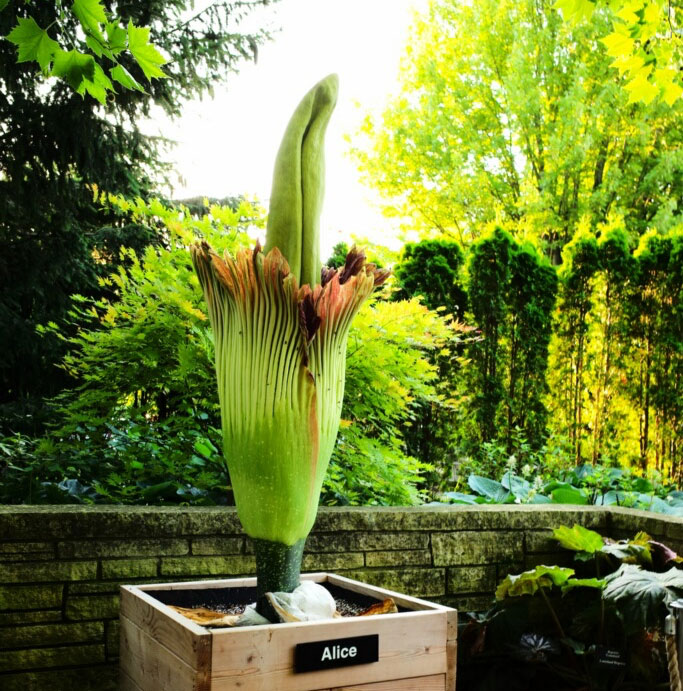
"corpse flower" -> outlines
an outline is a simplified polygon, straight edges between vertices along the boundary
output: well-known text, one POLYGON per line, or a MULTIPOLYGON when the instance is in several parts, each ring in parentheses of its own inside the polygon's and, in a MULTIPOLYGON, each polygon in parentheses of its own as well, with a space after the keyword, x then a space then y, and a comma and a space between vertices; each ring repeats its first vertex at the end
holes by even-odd
POLYGON ((316 85, 302 100, 288 124, 275 164, 265 252, 258 246, 221 257, 204 242, 192 247, 193 262, 206 298, 215 344, 215 360, 222 424, 223 443, 240 521, 254 544, 257 573, 257 611, 272 621, 278 621, 265 595, 269 592, 291 592, 298 586, 304 543, 316 517, 321 487, 338 431, 344 390, 346 342, 351 320, 374 287, 385 281, 388 274, 365 262, 364 253, 352 248, 342 269, 321 268, 319 260, 319 219, 323 194, 323 143, 325 130, 336 101, 337 79, 333 74, 316 85))

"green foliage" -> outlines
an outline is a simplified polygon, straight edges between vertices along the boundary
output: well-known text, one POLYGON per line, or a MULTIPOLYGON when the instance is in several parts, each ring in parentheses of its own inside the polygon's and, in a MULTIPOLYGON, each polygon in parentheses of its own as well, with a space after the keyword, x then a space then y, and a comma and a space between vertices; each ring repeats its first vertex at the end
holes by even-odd
POLYGON ((626 625, 631 632, 639 629, 659 626, 669 612, 668 605, 683 595, 683 571, 675 566, 663 573, 659 573, 643 570, 640 566, 625 563, 616 571, 605 578, 607 585, 604 592, 604 599, 613 604, 623 612, 626 625))
MULTIPOLYGON (((147 247, 140 258, 130 250, 122 250, 125 267, 99 281, 113 296, 96 300, 77 296, 70 314, 70 328, 51 323, 41 329, 66 341, 68 351, 61 365, 80 385, 57 396, 52 403, 59 425, 42 444, 43 461, 37 464, 34 482, 58 484, 66 478, 95 489, 100 499, 129 502, 190 501, 194 503, 227 499, 228 482, 220 450, 220 426, 213 371, 213 345, 187 246, 200 237, 232 249, 250 243, 245 231, 248 226, 263 226, 263 211, 243 201, 236 209, 214 206, 202 217, 191 217, 184 208, 167 207, 157 201, 147 204, 102 194, 99 199, 111 206, 112 213, 119 213, 143 226, 153 227, 165 240, 164 247, 147 247), (41 472, 47 462, 49 472, 41 472)), ((28 498, 25 492, 14 497, 14 501, 28 498)))
MULTIPOLYGON (((576 525, 557 529, 553 532, 563 545, 577 553, 576 569, 544 564, 519 574, 508 575, 499 584, 494 605, 487 613, 472 616, 459 643, 459 681, 474 689, 498 688, 505 678, 507 688, 519 689, 536 688, 651 689, 668 680, 665 655, 661 641, 666 604, 679 595, 683 586, 683 571, 667 566, 667 562, 646 562, 644 567, 627 563, 634 555, 612 551, 608 560, 605 550, 617 543, 576 525), (612 651, 612 658, 623 661, 623 666, 607 668, 599 662, 604 649, 612 651)), ((619 542, 622 546, 638 544, 654 551, 657 544, 641 533, 632 540, 619 542)))
POLYGON ((456 243, 446 240, 423 240, 418 243, 407 244, 394 268, 396 281, 392 299, 401 300, 407 297, 418 297, 429 308, 445 314, 457 320, 460 336, 457 342, 453 340, 440 349, 432 352, 431 358, 438 371, 436 395, 417 403, 414 408, 415 415, 412 424, 405 434, 406 445, 410 454, 431 465, 435 468, 426 478, 428 487, 436 489, 441 485, 445 476, 449 475, 455 459, 454 444, 455 431, 459 425, 461 395, 458 388, 464 357, 465 343, 470 341, 472 336, 460 322, 464 318, 467 297, 463 285, 465 256, 461 247, 456 243))
MULTIPOLYGON (((615 505, 683 517, 683 494, 669 486, 654 484, 644 478, 619 469, 610 469, 597 466, 582 466, 569 471, 559 471, 554 477, 547 473, 540 473, 533 477, 521 477, 513 472, 516 463, 513 459, 499 481, 474 474, 468 475, 467 484, 476 495, 467 494, 460 491, 446 491, 439 495, 440 500, 446 503, 466 504, 479 503, 494 504, 517 503, 544 503, 586 505, 615 505)), ((563 528, 556 536, 565 548, 574 549, 576 544, 593 545, 596 549, 580 548, 592 555, 598 548, 596 534, 575 525, 573 531, 563 528)), ((638 555, 643 551, 636 545, 629 545, 625 550, 633 555, 638 555)), ((603 553, 610 553, 612 548, 604 548, 603 553)), ((532 470, 527 464, 526 469, 530 474, 532 470)))
MULTIPOLYGON (((140 255, 124 250, 124 267, 100 282, 113 294, 111 299, 78 298, 70 315, 71 329, 51 323, 42 330, 65 340, 68 351, 62 365, 81 384, 60 394, 53 403, 59 424, 39 445, 20 435, 2 440, 6 461, 0 468, 3 490, 0 501, 108 501, 148 503, 222 503, 230 500, 229 479, 220 451, 220 422, 213 370, 213 345, 187 246, 199 238, 231 250, 249 243, 245 228, 264 224, 261 210, 243 201, 236 209, 212 205, 203 216, 191 216, 185 208, 166 207, 159 202, 129 201, 103 194, 98 199, 143 228, 152 228, 164 238, 164 246, 147 248, 140 255)), ((421 502, 420 485, 429 466, 407 454, 403 434, 412 419, 415 402, 435 396, 436 367, 431 363, 431 353, 459 337, 458 328, 416 301, 380 302, 362 308, 349 335, 346 387, 342 426, 322 497, 327 504, 411 504, 421 502)))
POLYGON ((334 246, 332 254, 325 263, 325 265, 331 268, 336 268, 343 267, 345 263, 346 257, 350 249, 347 243, 343 242, 339 242, 334 246))
POLYGON ((586 579, 580 579, 572 578, 575 573, 574 569, 555 566, 538 565, 533 569, 517 575, 512 574, 507 576, 498 586, 496 590, 496 600, 502 600, 508 597, 519 597, 525 595, 533 595, 542 589, 550 589, 554 586, 560 587, 563 594, 577 587, 587 587, 601 589, 605 586, 605 581, 596 578, 586 579))
MULTIPOLYGON (((681 16, 677 2, 670 7, 671 18, 660 0, 629 3, 598 2, 594 12, 585 1, 486 0, 457 7, 449 0, 435 0, 416 21, 402 64, 401 89, 379 118, 366 118, 355 151, 361 171, 386 200, 385 211, 426 237, 457 238, 467 256, 467 320, 481 335, 459 354, 471 361, 465 370, 446 367, 441 378, 460 412, 448 418, 426 415, 445 462, 459 474, 498 475, 508 457, 567 467, 589 463, 653 469, 680 484, 683 474, 681 459, 681 347, 681 194, 681 99, 675 92, 682 76, 670 72, 666 50, 680 43, 673 35, 681 16), (613 33, 627 32, 628 50, 619 58, 613 33), (538 261, 541 251, 559 271, 538 261), (628 78, 618 78, 614 65, 628 78)), ((407 284, 403 290, 445 303, 446 266, 434 267, 435 279, 408 274, 426 287, 407 284)), ((556 487, 556 498, 584 502, 591 494, 556 487)), ((415 450, 432 461, 432 447, 415 443, 415 450)), ((644 504, 641 498, 629 496, 628 502, 644 504)))
POLYGON ((497 410, 504 397, 504 386, 500 370, 502 357, 501 348, 506 310, 506 288, 510 280, 510 255, 515 240, 506 232, 497 227, 494 232, 473 246, 470 255, 468 296, 474 322, 481 331, 483 339, 471 346, 472 357, 477 377, 475 387, 476 395, 473 402, 482 442, 487 442, 494 438, 497 428, 497 410))
POLYGON ((366 118, 355 154, 367 181, 384 197, 386 214, 406 219, 406 226, 432 236, 436 232, 466 243, 481 236, 491 222, 500 223, 520 236, 541 239, 557 264, 562 246, 570 240, 584 218, 592 225, 605 221, 611 212, 624 214, 627 231, 640 235, 649 226, 666 231, 680 219, 680 209, 672 210, 671 200, 680 198, 680 126, 681 98, 671 107, 660 101, 629 106, 629 93, 621 88, 610 57, 599 42, 611 32, 614 19, 604 8, 574 27, 563 21, 550 0, 484 0, 459 6, 450 0, 434 0, 424 14, 417 18, 406 48, 400 76, 401 88, 379 118, 366 118))
POLYGON ((461 275, 464 264, 464 252, 458 243, 446 240, 423 240, 418 243, 409 243, 404 246, 401 258, 394 271, 397 283, 396 299, 405 299, 409 297, 420 296, 429 309, 444 308, 450 314, 459 319, 463 317, 466 307, 466 294, 463 288, 461 275))
POLYGON ((99 0, 75 0, 70 10, 78 22, 80 31, 72 31, 66 28, 66 10, 58 3, 58 15, 51 26, 56 25, 55 34, 67 34, 68 44, 75 47, 67 51, 49 36, 48 29, 41 28, 32 16, 17 18, 17 24, 7 36, 7 40, 17 46, 17 63, 36 61, 45 76, 63 78, 73 90, 81 95, 87 93, 103 105, 107 102, 108 92, 115 93, 114 85, 95 58, 106 57, 111 65, 108 70, 111 77, 126 89, 145 90, 121 63, 127 51, 147 79, 167 77, 160 67, 168 61, 149 40, 150 29, 146 27, 137 27, 129 20, 127 31, 121 24, 121 20, 108 11, 99 0))
POLYGON ((582 231, 566 248, 561 274, 555 337, 551 350, 551 388, 559 394, 552 399, 551 410, 557 432, 568 436, 576 463, 614 459, 626 465, 635 460, 644 472, 651 466, 677 481, 681 475, 680 442, 682 352, 680 348, 683 336, 681 281, 683 277, 683 236, 679 228, 663 234, 652 231, 642 236, 635 251, 622 227, 609 224, 602 228, 599 240, 593 232, 582 231))
POLYGON ((548 391, 545 378, 556 288, 556 273, 531 244, 519 244, 504 230, 497 228, 471 246, 469 260, 468 300, 473 322, 480 331, 482 339, 473 342, 468 349, 473 366, 472 406, 478 429, 478 442, 488 443, 497 438, 505 441, 508 455, 512 453, 515 430, 522 430, 526 437, 537 445, 541 444, 545 433, 546 419, 545 396, 548 391))
POLYGON ((561 526, 553 531, 553 536, 563 548, 592 554, 603 547, 603 541, 601 536, 595 532, 577 524, 570 528, 566 526, 561 526))
POLYGON ((459 333, 456 325, 446 321, 413 298, 409 301, 393 302, 378 301, 361 309, 350 331, 347 354, 346 389, 339 436, 324 486, 322 501, 327 504, 392 504, 407 505, 419 503, 422 496, 418 488, 430 466, 406 453, 404 435, 412 423, 415 404, 421 400, 429 400, 437 395, 434 386, 437 374, 431 355, 449 341, 457 339, 459 333))
POLYGON ((489 500, 492 503, 506 503, 514 500, 514 496, 503 484, 491 479, 471 474, 468 479, 468 484, 473 491, 489 500))
POLYGON ((608 6, 613 14, 611 32, 601 40, 607 50, 607 54, 614 58, 612 65, 626 81, 624 88, 629 94, 629 103, 643 102, 647 104, 658 98, 672 106, 683 94, 683 84, 677 66, 683 57, 680 39, 682 13, 683 9, 675 2, 668 0, 637 0, 625 3, 612 0, 557 0, 554 6, 561 11, 564 18, 574 24, 590 19, 597 6, 601 12, 608 6))
POLYGON ((8 36, 18 25, 22 59, 48 62, 82 91, 87 78, 96 98, 83 98, 62 79, 44 79, 35 62, 17 62, 16 44, 0 40, 0 109, 3 142, 0 148, 0 269, 3 286, 0 302, 0 332, 13 335, 0 341, 0 429, 5 433, 22 430, 40 434, 46 413, 41 400, 75 383, 55 366, 64 354, 64 343, 51 334, 36 336, 36 325, 62 321, 72 304, 70 295, 78 294, 95 299, 112 297, 108 288, 97 283, 120 265, 120 247, 142 247, 163 242, 152 225, 142 230, 124 215, 103 210, 93 200, 91 185, 113 193, 145 198, 164 181, 168 167, 161 161, 164 139, 145 137, 137 125, 156 103, 169 115, 178 115, 184 100, 207 94, 269 37, 264 31, 239 32, 238 23, 268 3, 263 0, 248 3, 216 2, 187 16, 191 5, 185 0, 145 2, 80 0, 74 5, 80 19, 71 10, 71 3, 12 0, 0 14, 0 36, 8 36), (149 39, 170 59, 165 69, 169 79, 155 79, 143 90, 120 89, 115 103, 99 103, 105 81, 127 74, 128 86, 144 82, 146 77, 129 49, 131 34, 136 52, 153 65, 155 57, 145 45, 147 34, 139 26, 149 27, 149 39), (119 62, 111 75, 112 59, 95 53, 95 23, 119 62), (100 8, 132 21, 130 35, 122 25, 102 24, 100 8), (69 48, 57 50, 52 42, 69 48))

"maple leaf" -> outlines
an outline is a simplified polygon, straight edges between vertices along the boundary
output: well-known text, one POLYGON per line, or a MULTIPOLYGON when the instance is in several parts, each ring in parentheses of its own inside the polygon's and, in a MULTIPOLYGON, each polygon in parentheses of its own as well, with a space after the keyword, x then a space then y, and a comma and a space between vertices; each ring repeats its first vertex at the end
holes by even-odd
POLYGON ((617 14, 617 18, 618 17, 628 24, 637 24, 639 20, 637 15, 634 10, 633 4, 623 6, 617 14))
POLYGON ((595 8, 595 3, 591 0, 557 0, 553 8, 562 12, 564 18, 572 25, 577 25, 580 21, 590 19, 595 8))
POLYGON ((677 79, 677 71, 671 68, 655 69, 654 79, 655 83, 661 88, 663 100, 670 106, 683 95, 683 89, 677 79))
POLYGON ((647 78, 651 68, 646 68, 639 71, 633 79, 624 87, 629 93, 629 99, 628 104, 633 103, 642 102, 649 105, 657 95, 660 89, 650 82, 647 78))
POLYGON ((59 50, 55 55, 51 76, 62 77, 69 83, 74 90, 78 92, 84 79, 92 82, 95 71, 95 63, 94 58, 90 55, 82 53, 76 50, 67 51, 59 50))
POLYGON ((133 89, 144 92, 144 89, 138 81, 121 65, 118 65, 110 70, 111 77, 127 89, 133 89))
POLYGON ((611 66, 616 67, 621 75, 627 72, 631 74, 637 73, 645 64, 644 59, 638 55, 632 55, 628 56, 620 56, 614 60, 611 66))
POLYGON ((106 75, 100 65, 95 63, 92 81, 85 76, 76 92, 82 95, 86 92, 102 104, 106 104, 107 91, 114 91, 112 82, 106 75))
POLYGON ((658 7, 656 3, 652 3, 647 4, 644 10, 643 17, 644 23, 649 24, 659 24, 662 13, 667 11, 659 7, 658 7))
POLYGON ((150 29, 147 27, 135 27, 131 21, 129 21, 128 28, 128 49, 136 60, 148 80, 155 78, 166 78, 165 74, 159 67, 167 62, 167 61, 154 45, 149 42, 149 37, 150 29))
POLYGON ((630 37, 617 31, 615 31, 604 38, 599 40, 607 47, 607 54, 613 57, 625 56, 633 53, 634 45, 634 40, 630 37))
POLYGON ((99 0, 74 0, 72 7, 72 11, 85 29, 86 29, 96 37, 103 41, 100 25, 106 23, 107 19, 105 11, 99 0))
POLYGON ((4 10, 7 5, 9 1, 10 0, 0 0, 0 11, 4 10))
POLYGON ((59 49, 59 44, 49 37, 46 30, 40 28, 32 17, 19 18, 17 26, 7 35, 7 40, 18 46, 18 63, 36 60, 43 70, 48 70, 54 55, 59 49))
POLYGON ((109 48, 113 54, 118 54, 127 48, 128 35, 125 29, 116 22, 108 22, 105 28, 108 40, 109 48))

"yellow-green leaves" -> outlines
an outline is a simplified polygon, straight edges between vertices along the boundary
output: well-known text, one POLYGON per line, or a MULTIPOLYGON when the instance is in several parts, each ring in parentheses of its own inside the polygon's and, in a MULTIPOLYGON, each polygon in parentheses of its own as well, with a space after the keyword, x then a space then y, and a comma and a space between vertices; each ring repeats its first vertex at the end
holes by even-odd
POLYGON ((565 19, 570 22, 575 23, 590 19, 595 8, 595 3, 591 0, 557 0, 553 8, 561 11, 565 19))
POLYGON ((560 544, 564 548, 576 551, 580 551, 592 554, 602 549, 604 542, 600 534, 594 531, 587 529, 580 525, 576 524, 571 528, 565 526, 561 526, 553 531, 553 536, 560 544))
POLYGON ((324 135, 337 98, 338 80, 337 75, 329 75, 313 87, 304 97, 291 117, 277 155, 274 168, 265 251, 278 247, 288 262, 292 272, 301 284, 315 285, 320 279, 319 236, 319 222, 324 194, 324 135))
POLYGON ((652 102, 659 92, 658 86, 649 80, 649 76, 652 72, 651 66, 639 69, 630 81, 626 84, 625 88, 629 95, 629 103, 636 103, 641 102, 648 104, 652 102))
MULTIPOLYGON (((166 77, 161 67, 168 61, 149 40, 150 28, 138 27, 129 21, 127 29, 120 25, 120 20, 109 13, 99 0, 75 0, 70 10, 78 21, 83 34, 71 36, 70 50, 65 50, 49 35, 48 30, 40 27, 32 17, 17 19, 17 24, 6 38, 18 48, 17 62, 36 61, 45 75, 63 79, 80 95, 87 93, 103 104, 115 91, 112 79, 126 89, 144 90, 140 83, 119 62, 119 57, 124 51, 128 51, 148 80, 166 77)), ((1 11, 5 4, 0 4, 1 11)))
POLYGON ((101 36, 100 24, 106 23, 107 17, 104 8, 98 0, 74 0, 72 7, 72 11, 79 21, 84 29, 90 32, 97 37, 101 36))
POLYGON ((48 71, 54 55, 59 49, 59 44, 50 38, 47 32, 39 27, 33 18, 19 18, 16 26, 7 37, 8 41, 15 44, 18 48, 17 62, 37 61, 43 71, 48 71))
POLYGON ((596 3, 591 0, 557 0, 554 6, 572 26, 588 21, 597 6, 613 14, 612 31, 601 39, 609 55, 613 58, 612 67, 616 68, 626 79, 625 88, 629 94, 629 103, 641 102, 647 104, 658 98, 671 106, 683 95, 683 80, 677 68, 683 57, 683 45, 680 38, 681 24, 681 8, 667 0, 600 0, 596 3))
POLYGON ((605 585, 605 581, 597 578, 579 579, 573 578, 575 572, 574 569, 556 566, 539 565, 533 569, 517 575, 508 575, 498 586, 496 592, 496 600, 502 600, 509 597, 520 597, 526 595, 534 595, 537 591, 551 590, 553 586, 560 587, 563 594, 576 587, 586 587, 601 590, 605 585))
POLYGON ((165 78, 166 76, 160 67, 167 62, 167 61, 149 40, 150 29, 146 27, 135 27, 130 20, 127 28, 128 36, 128 49, 136 60, 148 80, 155 78, 165 78))

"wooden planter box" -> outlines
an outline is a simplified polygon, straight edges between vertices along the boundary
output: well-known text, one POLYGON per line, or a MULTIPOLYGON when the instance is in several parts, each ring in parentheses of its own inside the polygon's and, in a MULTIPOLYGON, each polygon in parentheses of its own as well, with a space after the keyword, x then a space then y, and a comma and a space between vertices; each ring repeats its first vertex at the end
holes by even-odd
POLYGON ((453 691, 455 686, 457 619, 456 610, 327 573, 302 575, 304 579, 339 587, 356 597, 377 600, 392 597, 400 609, 399 613, 321 621, 222 629, 212 629, 197 625, 163 604, 158 597, 174 605, 173 599, 188 594, 168 592, 200 589, 255 588, 256 578, 121 587, 121 691, 301 691, 453 691), (325 664, 348 664, 337 668, 298 672, 296 666, 308 665, 312 658, 317 665, 321 648, 325 664), (377 661, 349 665, 349 656, 371 654, 374 645, 377 651, 377 661), (320 643, 300 649, 295 663, 297 644, 320 643), (338 640, 364 637, 359 642, 338 640), (310 647, 317 649, 310 658, 310 647))

